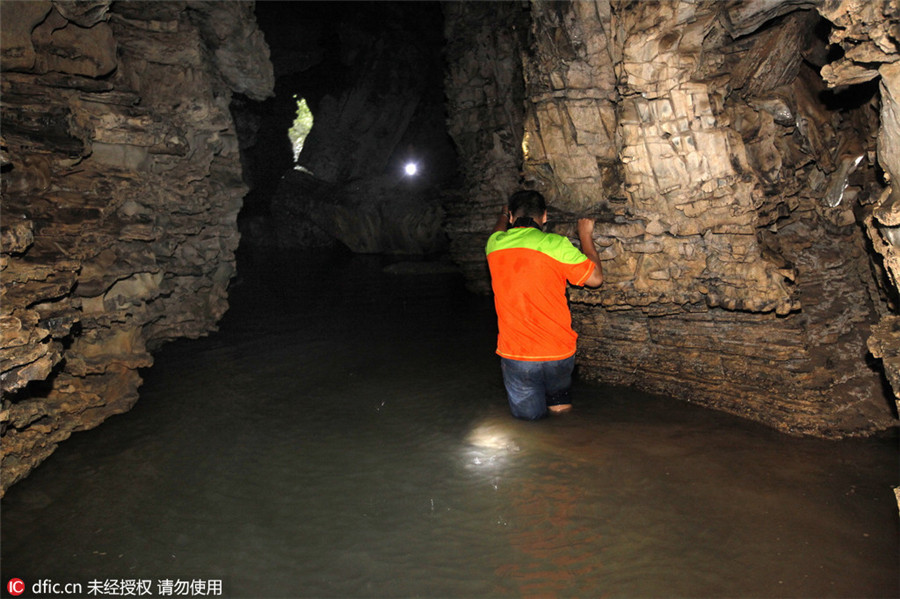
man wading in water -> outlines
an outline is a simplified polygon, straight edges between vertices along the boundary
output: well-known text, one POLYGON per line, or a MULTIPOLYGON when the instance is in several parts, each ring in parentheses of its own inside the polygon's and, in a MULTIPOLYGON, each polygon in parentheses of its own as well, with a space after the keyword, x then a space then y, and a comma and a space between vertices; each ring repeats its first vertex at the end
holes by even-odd
POLYGON ((538 191, 524 190, 512 194, 487 243, 486 251, 492 282, 499 329, 497 353, 501 358, 501 368, 511 411, 516 418, 534 420, 546 416, 548 411, 558 413, 572 409, 569 394, 574 363, 577 335, 571 326, 571 317, 566 296, 566 282, 581 286, 598 287, 603 281, 602 267, 592 239, 594 224, 593 219, 579 219, 577 226, 581 252, 564 236, 543 232, 542 227, 548 220, 545 199, 538 191))

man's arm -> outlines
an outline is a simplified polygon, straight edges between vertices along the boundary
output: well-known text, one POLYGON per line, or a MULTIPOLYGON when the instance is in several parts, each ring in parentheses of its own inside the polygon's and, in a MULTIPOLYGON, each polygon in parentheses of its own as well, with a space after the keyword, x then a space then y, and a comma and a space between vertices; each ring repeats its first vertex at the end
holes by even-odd
POLYGON ((507 231, 510 220, 510 217, 508 207, 504 206, 492 231, 492 232, 507 231))
POLYGON ((577 226, 579 239, 582 253, 592 261, 595 266, 593 271, 585 282, 585 286, 593 287, 597 287, 601 285, 603 281, 603 275, 601 262, 593 241, 594 219, 583 218, 578 220, 577 226))

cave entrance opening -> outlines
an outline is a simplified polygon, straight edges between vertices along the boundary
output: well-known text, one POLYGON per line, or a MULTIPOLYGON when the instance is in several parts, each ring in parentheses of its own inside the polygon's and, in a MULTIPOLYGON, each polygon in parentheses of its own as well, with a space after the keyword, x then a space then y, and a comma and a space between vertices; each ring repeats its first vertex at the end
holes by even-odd
POLYGON ((294 94, 293 97, 296 101, 296 115, 292 124, 288 132, 288 136, 292 145, 294 163, 296 164, 303 149, 304 143, 314 125, 314 116, 305 99, 294 94))

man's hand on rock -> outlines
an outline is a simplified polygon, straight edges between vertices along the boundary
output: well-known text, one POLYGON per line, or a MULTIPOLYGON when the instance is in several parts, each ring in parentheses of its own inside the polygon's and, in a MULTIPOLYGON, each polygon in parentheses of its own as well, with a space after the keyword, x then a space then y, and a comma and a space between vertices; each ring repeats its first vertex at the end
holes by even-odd
POLYGON ((584 236, 591 238, 593 233, 595 222, 593 219, 587 218, 580 218, 577 223, 578 235, 581 240, 584 236))

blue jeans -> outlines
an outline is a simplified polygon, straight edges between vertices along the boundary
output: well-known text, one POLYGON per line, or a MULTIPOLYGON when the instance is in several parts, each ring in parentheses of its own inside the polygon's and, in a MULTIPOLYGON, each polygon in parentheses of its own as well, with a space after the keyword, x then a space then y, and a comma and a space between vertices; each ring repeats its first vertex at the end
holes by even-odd
POLYGON ((501 357, 501 368, 512 415, 518 419, 534 420, 547 416, 547 406, 571 403, 569 392, 575 360, 574 356, 563 360, 551 361, 520 361, 501 357))

